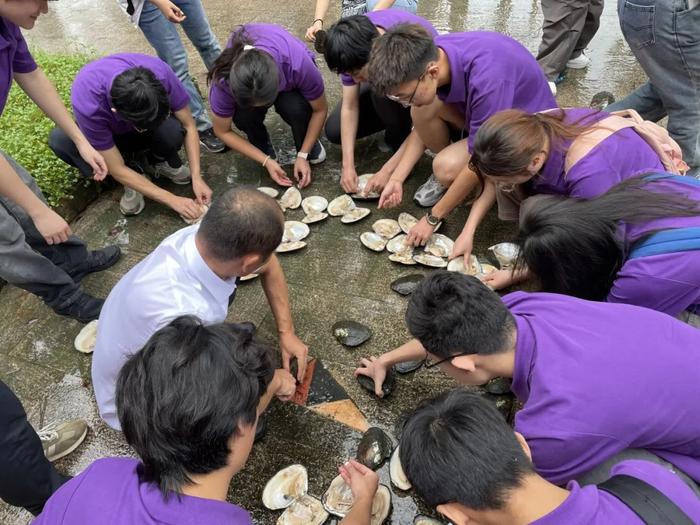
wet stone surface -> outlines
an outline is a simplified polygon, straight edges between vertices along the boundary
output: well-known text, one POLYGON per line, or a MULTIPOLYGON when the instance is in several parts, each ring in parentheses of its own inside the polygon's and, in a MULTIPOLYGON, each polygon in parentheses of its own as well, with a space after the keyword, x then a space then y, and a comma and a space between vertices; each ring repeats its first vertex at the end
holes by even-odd
MULTIPOLYGON (((361 387, 352 375, 361 357, 380 354, 405 342, 408 336, 403 320, 407 299, 390 290, 391 281, 410 273, 427 274, 431 269, 418 266, 407 267, 387 261, 387 252, 375 253, 362 247, 358 237, 380 218, 396 219, 401 210, 420 218, 425 212, 410 201, 412 194, 431 172, 431 159, 425 156, 417 165, 404 190, 404 206, 399 210, 376 210, 376 201, 357 201, 372 213, 357 223, 343 224, 337 216, 311 225, 306 249, 279 255, 288 279, 297 334, 309 345, 311 353, 354 402, 370 424, 384 429, 397 443, 401 417, 423 399, 455 386, 438 370, 421 370, 398 377, 390 398, 378 400, 361 387), (373 337, 358 349, 346 349, 333 336, 331 325, 342 319, 357 319, 372 330, 373 337)), ((51 422, 78 417, 86 419, 91 429, 83 446, 56 464, 61 471, 75 475, 99 457, 133 455, 120 434, 103 425, 96 412, 90 379, 91 356, 74 351, 73 340, 83 325, 55 315, 32 295, 8 286, 0 291, 0 378, 14 389, 37 428, 51 422)), ((337 467, 355 454, 361 433, 301 406, 274 402, 269 412, 267 436, 254 448, 246 468, 233 480, 228 499, 248 509, 258 525, 273 525, 282 512, 265 510, 260 499, 266 481, 283 467, 297 462, 306 466, 309 474, 309 495, 320 497, 337 474, 337 467)), ((185 225, 176 214, 151 201, 140 216, 123 219, 118 208, 119 190, 104 193, 71 226, 94 248, 119 242, 125 254, 113 269, 85 278, 83 287, 93 295, 105 297, 120 277, 155 247, 161 239, 185 225)), ((40 18, 36 28, 27 34, 30 45, 48 50, 90 51, 100 55, 122 51, 152 53, 140 31, 131 26, 115 2, 72 1, 50 3, 51 13, 40 18)), ((586 70, 569 71, 567 80, 559 86, 558 102, 563 106, 587 105, 594 93, 605 89, 619 98, 645 81, 620 34, 614 2, 607 4, 601 22, 601 28, 590 47, 591 66, 586 70)), ((538 3, 525 0, 479 0, 468 3, 446 0, 420 0, 419 13, 433 22, 440 32, 483 29, 502 31, 520 40, 533 53, 539 44, 542 18, 538 3)), ((214 31, 222 43, 236 24, 257 21, 280 23, 301 37, 312 18, 311 3, 239 0, 233 13, 230 0, 202 0, 214 31)), ((275 186, 260 166, 232 152, 202 155, 203 174, 216 193, 239 184, 275 186)), ((255 322, 261 336, 274 343, 277 332, 258 279, 241 285, 228 320, 255 322)), ((329 201, 340 195, 340 148, 326 143, 328 160, 313 168, 314 182, 301 196, 321 195, 329 201)), ((416 514, 432 514, 411 495, 390 485, 388 461, 378 470, 383 484, 391 487, 393 511, 386 523, 409 525, 416 514)), ((512 238, 512 225, 497 221, 492 213, 476 235, 475 252, 482 261, 496 262, 487 247, 512 238)), ((380 135, 358 141, 356 156, 358 173, 373 173, 389 156, 378 149, 380 135)), ((276 115, 269 115, 268 122, 274 146, 291 162, 294 156, 291 133, 276 115)), ((460 231, 468 209, 461 207, 445 220, 440 232, 454 239, 460 231)), ((29 513, 0 504, 0 524, 23 525, 31 520, 29 513)), ((331 110, 339 100, 340 83, 319 57, 331 110)), ((204 89, 204 66, 186 38, 191 71, 204 89)), ((500 395, 493 398, 512 416, 512 400, 500 395)), ((305 214, 301 208, 287 211, 286 220, 301 220, 305 214)), ((339 11, 339 1, 332 1, 327 21, 331 22, 339 11)), ((178 194, 189 195, 189 188, 163 185, 178 194)))

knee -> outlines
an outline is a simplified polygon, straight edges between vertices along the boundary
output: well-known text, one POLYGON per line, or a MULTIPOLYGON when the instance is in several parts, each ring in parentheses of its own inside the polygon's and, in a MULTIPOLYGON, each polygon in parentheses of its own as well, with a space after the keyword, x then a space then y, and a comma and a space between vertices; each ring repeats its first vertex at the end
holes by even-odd
POLYGON ((58 156, 62 158, 68 152, 75 148, 75 145, 65 132, 60 127, 55 127, 49 132, 48 142, 49 148, 58 156))
POLYGON ((465 165, 462 160, 451 154, 452 153, 449 151, 444 150, 437 154, 433 160, 432 166, 435 177, 443 186, 449 186, 455 179, 460 172, 464 169, 465 165))

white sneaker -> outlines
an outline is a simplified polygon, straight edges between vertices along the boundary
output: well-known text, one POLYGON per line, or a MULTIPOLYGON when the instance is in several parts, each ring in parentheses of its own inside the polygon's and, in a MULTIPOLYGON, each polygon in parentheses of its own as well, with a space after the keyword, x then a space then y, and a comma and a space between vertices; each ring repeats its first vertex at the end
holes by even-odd
POLYGON ((71 420, 63 423, 53 423, 46 426, 37 432, 42 444, 45 455, 49 461, 53 462, 67 455, 73 451, 82 443, 86 436, 88 429, 87 424, 81 420, 71 420))
POLYGON ((422 207, 430 207, 437 203, 441 197, 446 191, 447 189, 439 183, 434 174, 432 174, 423 185, 418 188, 414 196, 414 200, 422 207))
POLYGON ((179 185, 185 185, 191 183, 191 176, 189 168, 184 164, 177 168, 173 168, 166 161, 157 163, 151 167, 152 171, 152 175, 156 178, 162 177, 166 178, 179 185))
POLYGON ((145 206, 144 198, 142 194, 136 191, 131 188, 125 187, 124 192, 119 202, 120 210, 124 216, 129 216, 136 215, 142 212, 145 206))
POLYGON ((549 81, 548 84, 553 96, 556 96, 557 94, 557 88, 556 84, 552 81, 549 81))
POLYGON ((571 59, 567 62, 566 67, 570 69, 583 69, 589 66, 591 62, 590 58, 588 57, 583 52, 578 56, 571 59))
POLYGON ((312 165, 320 164, 325 161, 327 156, 326 151, 323 145, 320 141, 317 141, 310 153, 308 157, 308 162, 312 165))

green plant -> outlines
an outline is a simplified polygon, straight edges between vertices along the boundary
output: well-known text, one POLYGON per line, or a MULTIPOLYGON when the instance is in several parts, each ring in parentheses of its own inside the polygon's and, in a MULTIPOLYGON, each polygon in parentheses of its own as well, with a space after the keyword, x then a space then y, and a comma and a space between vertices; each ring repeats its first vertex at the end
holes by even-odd
MULTIPOLYGON (((6 106, 0 120, 0 148, 12 157, 34 177, 50 205, 55 206, 64 198, 71 198, 72 188, 78 183, 87 183, 78 176, 77 170, 71 168, 55 156, 48 146, 48 135, 54 125, 15 83, 11 89, 6 106)), ((34 58, 42 69, 55 85, 65 104, 70 109, 70 89, 76 74, 92 57, 84 54, 59 54, 33 51, 34 58)))

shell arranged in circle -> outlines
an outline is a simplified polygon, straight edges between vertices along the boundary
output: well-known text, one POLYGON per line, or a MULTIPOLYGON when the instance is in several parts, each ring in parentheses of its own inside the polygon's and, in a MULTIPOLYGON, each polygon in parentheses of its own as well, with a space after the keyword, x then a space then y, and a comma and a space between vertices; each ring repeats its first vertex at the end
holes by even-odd
POLYGON ((417 224, 418 220, 412 215, 406 212, 400 213, 397 221, 405 234, 408 234, 413 227, 417 224))
POLYGON ((373 223, 372 228, 375 233, 383 237, 388 240, 393 238, 398 235, 402 231, 398 221, 391 219, 379 219, 373 223))
POLYGON ((276 189, 271 187, 258 187, 257 190, 269 196, 274 199, 278 197, 279 193, 280 192, 276 189))
POLYGON ((284 242, 279 245, 276 250, 277 253, 283 253, 295 251, 306 247, 306 242, 302 241, 295 241, 291 242, 284 242))
POLYGON ((300 221, 306 224, 310 224, 314 223, 319 222, 326 219, 329 215, 325 211, 320 213, 316 213, 307 215, 300 221))
POLYGON ((464 261, 464 257, 461 255, 450 261, 447 266, 447 270, 473 276, 483 273, 483 268, 481 264, 478 260, 476 256, 472 254, 470 257, 470 261, 469 268, 465 268, 464 261))
POLYGON ((425 249, 426 252, 437 257, 441 257, 445 258, 452 254, 454 243, 449 237, 438 233, 434 233, 427 242, 425 249))
POLYGON ((519 246, 513 243, 503 242, 487 248, 493 253, 502 269, 507 268, 513 265, 517 258, 519 253, 519 246))
POLYGON ((387 239, 376 233, 372 232, 363 232, 360 236, 361 243, 366 247, 371 250, 377 252, 383 251, 387 243, 387 239))
POLYGON ((413 258, 412 252, 400 252, 398 253, 391 253, 388 257, 390 261, 405 265, 416 265, 417 263, 413 258))
POLYGON ((302 197, 300 191, 295 187, 289 187, 285 192, 280 198, 278 202, 283 211, 285 211, 288 209, 295 209, 300 206, 302 201, 302 197))
POLYGON ((428 253, 423 252, 423 253, 414 254, 413 259, 418 263, 426 266, 438 268, 443 268, 447 266, 447 261, 441 257, 437 257, 428 253))
POLYGON ((366 186, 369 181, 375 174, 363 174, 358 177, 358 191, 351 196, 356 199, 369 200, 378 199, 380 196, 380 194, 374 191, 366 194, 364 192, 366 186))
POLYGON ((277 472, 267 483, 263 491, 262 500, 265 507, 271 510, 277 510, 289 507, 294 500, 304 495, 308 492, 308 476, 306 468, 302 465, 298 464, 293 464, 277 472))
POLYGON ((337 197, 331 201, 328 205, 327 210, 330 215, 335 216, 341 216, 345 215, 356 207, 356 206, 353 200, 349 195, 344 194, 337 197))
POLYGON ((302 200, 301 206, 306 215, 311 215, 320 214, 325 211, 328 206, 328 200, 321 196, 311 196, 302 200))
POLYGON ((364 218, 370 214, 370 210, 366 208, 355 208, 344 214, 341 218, 341 222, 347 224, 356 222, 364 218))
POLYGON ((308 225, 302 222, 298 221, 285 221, 284 226, 284 231, 282 241, 283 243, 301 241, 309 235, 310 231, 308 225))
POLYGON ((320 500, 307 494, 295 500, 277 520, 277 525, 322 525, 328 518, 328 513, 324 508, 320 500))
POLYGON ((413 252, 413 246, 406 243, 407 236, 406 234, 402 234, 392 238, 387 244, 386 249, 390 252, 396 254, 404 254, 413 252))
MULTIPOLYGON (((339 475, 332 482, 322 499, 325 510, 334 515, 343 518, 350 512, 354 503, 354 499, 351 489, 339 475)), ((380 485, 372 503, 370 521, 370 525, 381 525, 387 518, 391 509, 391 494, 388 488, 384 485, 380 485)))
POLYGON ((406 491, 411 489, 412 486, 409 480, 408 480, 400 462, 399 451, 400 446, 397 446, 392 455, 390 461, 390 477, 391 481, 398 489, 406 491))

